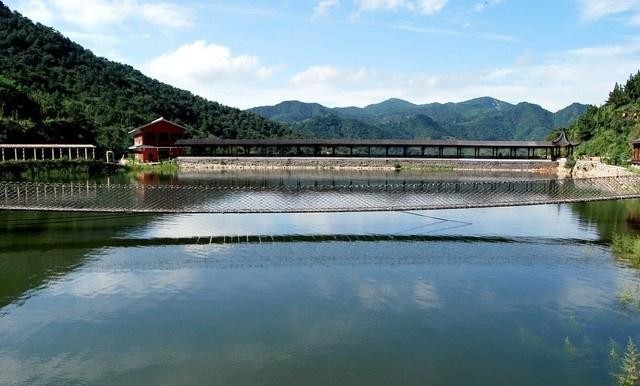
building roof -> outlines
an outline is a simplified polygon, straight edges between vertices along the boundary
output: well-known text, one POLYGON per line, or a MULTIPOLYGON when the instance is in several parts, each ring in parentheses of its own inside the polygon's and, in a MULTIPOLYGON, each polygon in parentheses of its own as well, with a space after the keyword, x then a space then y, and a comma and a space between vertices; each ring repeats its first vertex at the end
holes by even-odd
POLYGON ((177 124, 162 117, 160 117, 160 118, 131 130, 129 132, 130 135, 134 135, 137 134, 147 127, 148 127, 161 122, 165 122, 169 124, 180 128, 186 131, 190 130, 187 127, 177 124))
POLYGON ((569 140, 565 131, 566 130, 562 130, 558 137, 554 140, 552 142, 554 146, 561 147, 572 146, 576 146, 580 143, 578 142, 573 142, 569 140))
POLYGON ((551 141, 484 141, 462 140, 431 140, 373 139, 362 140, 346 139, 181 139, 176 142, 176 146, 383 146, 387 146, 391 147, 396 146, 423 146, 427 147, 432 146, 457 147, 499 147, 508 148, 519 147, 523 148, 528 147, 546 148, 567 146, 560 143, 555 143, 551 141))

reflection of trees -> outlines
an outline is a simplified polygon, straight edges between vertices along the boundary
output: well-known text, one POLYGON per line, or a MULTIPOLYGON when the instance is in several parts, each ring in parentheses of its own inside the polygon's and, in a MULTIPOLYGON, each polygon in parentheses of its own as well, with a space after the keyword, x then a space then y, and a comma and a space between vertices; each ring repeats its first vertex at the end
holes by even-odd
POLYGON ((118 235, 129 227, 139 226, 147 222, 151 217, 137 215, 58 213, 30 212, 3 212, 0 224, 0 308, 29 296, 30 292, 36 290, 50 281, 58 278, 72 271, 81 265, 91 250, 87 245, 92 243, 98 247, 100 242, 118 235), (58 246, 61 242, 65 247, 58 246))
POLYGON ((581 223, 585 225, 596 227, 602 239, 610 241, 615 233, 620 233, 634 235, 640 234, 640 200, 613 200, 607 201, 571 204, 572 211, 578 215, 581 223))

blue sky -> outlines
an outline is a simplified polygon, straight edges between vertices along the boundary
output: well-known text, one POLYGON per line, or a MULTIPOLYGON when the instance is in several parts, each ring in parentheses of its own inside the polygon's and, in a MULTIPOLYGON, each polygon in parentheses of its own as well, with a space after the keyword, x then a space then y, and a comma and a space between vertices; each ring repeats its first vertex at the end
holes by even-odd
POLYGON ((334 106, 362 106, 395 97, 418 103, 458 101, 489 95, 513 103, 529 101, 555 111, 573 102, 602 104, 615 82, 623 82, 640 68, 640 0, 372 0, 226 1, 68 0, 7 0, 5 4, 34 20, 53 27, 101 56, 132 65, 152 77, 219 102, 243 108, 294 99, 334 106))

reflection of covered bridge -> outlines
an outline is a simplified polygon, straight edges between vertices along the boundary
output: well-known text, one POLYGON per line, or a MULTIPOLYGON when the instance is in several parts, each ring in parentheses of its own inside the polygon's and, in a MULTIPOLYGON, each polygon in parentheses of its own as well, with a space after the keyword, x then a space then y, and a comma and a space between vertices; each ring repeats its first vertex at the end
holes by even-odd
POLYGON ((365 140, 345 139, 184 139, 176 141, 176 146, 188 148, 191 156, 230 156, 239 157, 243 156, 264 157, 376 157, 399 158, 467 158, 506 159, 553 159, 571 154, 576 143, 571 142, 563 131, 554 141, 482 141, 460 140, 429 140, 369 139, 365 140))

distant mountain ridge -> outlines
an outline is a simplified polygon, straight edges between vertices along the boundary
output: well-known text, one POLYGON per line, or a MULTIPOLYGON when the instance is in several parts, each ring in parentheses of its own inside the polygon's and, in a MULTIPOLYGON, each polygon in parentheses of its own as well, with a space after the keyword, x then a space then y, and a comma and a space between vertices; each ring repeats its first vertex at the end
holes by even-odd
POLYGON ((256 107, 248 110, 266 118, 289 124, 293 130, 305 135, 326 138, 420 138, 443 139, 450 138, 488 140, 533 140, 546 138, 554 129, 570 125, 587 110, 589 106, 575 103, 554 113, 547 110, 538 105, 525 102, 513 104, 489 97, 482 97, 458 103, 434 103, 418 105, 401 99, 394 98, 364 107, 349 107, 331 108, 315 103, 306 103, 298 101, 286 101, 273 106, 256 107))

